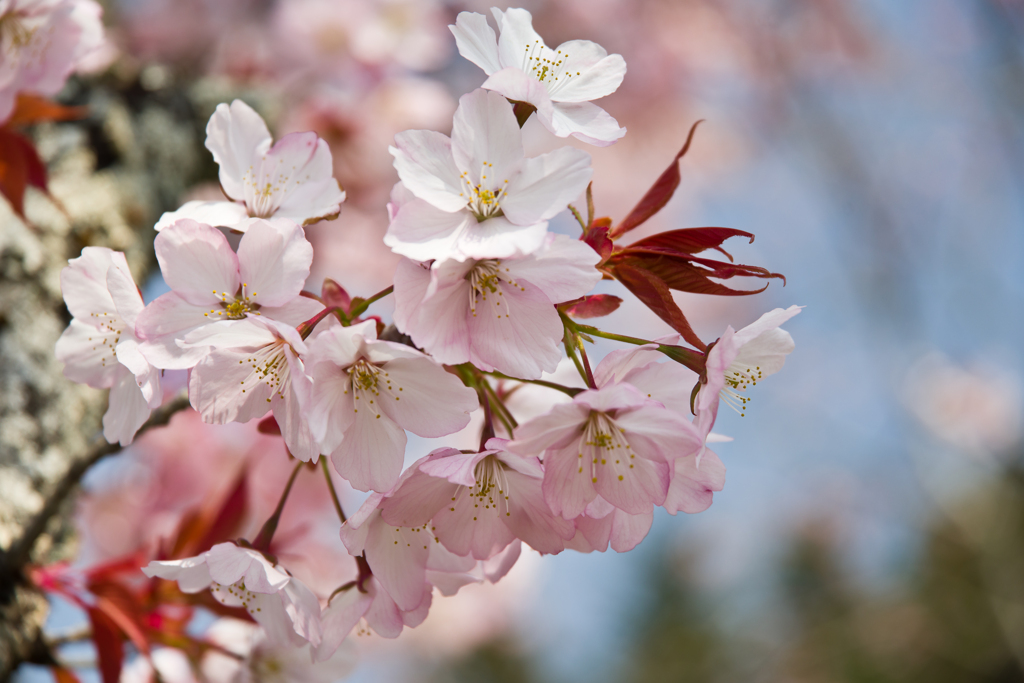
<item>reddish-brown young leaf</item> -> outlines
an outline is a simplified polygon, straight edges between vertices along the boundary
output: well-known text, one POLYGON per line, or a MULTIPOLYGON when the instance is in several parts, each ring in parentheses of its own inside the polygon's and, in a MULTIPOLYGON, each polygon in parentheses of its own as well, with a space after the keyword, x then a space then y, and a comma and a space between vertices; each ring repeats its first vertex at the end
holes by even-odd
POLYGON ((0 129, 0 192, 7 200, 18 215, 24 217, 24 195, 28 182, 28 163, 25 157, 25 151, 21 136, 5 129, 0 129))
POLYGON ((607 258, 612 254, 614 247, 613 242, 607 237, 608 231, 607 225, 599 225, 597 220, 588 231, 582 235, 580 239, 590 246, 601 256, 602 260, 607 258))
POLYGON ((196 554, 208 550, 217 544, 238 536, 241 530, 241 524, 244 519, 247 508, 248 491, 246 474, 244 470, 239 473, 234 485, 230 490, 209 526, 205 535, 195 550, 196 554))
POLYGON ((638 250, 628 248, 617 253, 609 260, 609 264, 627 263, 637 268, 650 272, 667 285, 670 289, 693 293, 728 296, 737 296, 753 294, 763 291, 769 285, 753 290, 741 290, 728 287, 709 278, 723 280, 735 277, 754 277, 764 279, 779 278, 785 282, 784 276, 770 272, 760 267, 722 262, 668 251, 638 250))
POLYGON ((704 351, 707 347, 694 332, 672 296, 671 291, 665 282, 649 271, 625 262, 617 262, 611 269, 612 274, 646 305, 673 328, 682 335, 685 340, 700 351, 704 351))
POLYGON ((123 639, 120 630, 114 621, 104 611, 91 606, 87 611, 92 631, 92 637, 96 647, 98 659, 98 668, 104 683, 119 683, 124 656, 123 639))
POLYGON ((628 215, 616 226, 609 233, 609 237, 614 240, 627 232, 636 228, 661 210, 669 201, 680 183, 681 177, 678 161, 688 152, 697 127, 703 120, 698 120, 691 128, 684 145, 666 169, 628 215))
POLYGON ((54 666, 50 668, 54 677, 55 683, 80 683, 80 679, 69 669, 58 666, 54 666))
POLYGON ((321 297, 323 302, 326 307, 331 308, 338 307, 347 313, 350 309, 351 303, 351 297, 342 286, 330 278, 326 278, 323 284, 321 297))
POLYGON ((721 247, 722 243, 731 237, 737 236, 748 237, 751 244, 754 240, 754 235, 744 231, 721 227, 701 227, 672 230, 660 233, 641 239, 626 248, 644 248, 667 249, 677 252, 693 254, 709 249, 716 249, 732 261, 732 256, 721 247))
POLYGON ((606 316, 616 310, 622 304, 622 298, 607 294, 597 294, 583 297, 558 307, 570 316, 579 319, 586 319, 606 316))
POLYGON ((139 607, 139 600, 122 585, 109 582, 104 582, 97 585, 90 585, 90 590, 96 597, 95 609, 102 611, 116 626, 122 634, 130 640, 141 653, 149 654, 149 645, 143 633, 142 616, 139 607))
POLYGON ((14 111, 4 125, 10 127, 28 125, 45 121, 67 121, 83 118, 88 111, 83 107, 72 107, 64 106, 38 96, 26 94, 18 94, 14 111))

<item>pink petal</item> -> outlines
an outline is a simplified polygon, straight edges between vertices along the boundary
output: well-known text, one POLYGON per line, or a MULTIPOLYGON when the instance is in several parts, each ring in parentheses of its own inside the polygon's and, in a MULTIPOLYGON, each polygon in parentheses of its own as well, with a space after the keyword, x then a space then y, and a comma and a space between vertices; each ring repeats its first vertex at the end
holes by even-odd
POLYGON ((381 506, 383 519, 389 524, 407 527, 419 527, 424 525, 444 506, 449 504, 460 487, 436 476, 431 476, 424 472, 416 472, 405 480, 395 493, 384 500, 381 506))
POLYGON ((74 318, 58 340, 55 349, 55 356, 64 366, 64 376, 75 382, 87 384, 95 388, 109 388, 118 380, 123 369, 115 355, 115 349, 118 333, 109 331, 105 333, 99 329, 74 318))
POLYGON ((505 524, 506 507, 499 492, 494 490, 490 496, 482 498, 470 495, 470 489, 460 488, 455 501, 447 501, 445 506, 434 515, 432 522, 435 535, 446 548, 457 555, 469 555, 480 560, 488 559, 504 549, 515 537, 505 524))
POLYGON ((105 439, 110 443, 118 443, 122 446, 127 446, 132 442, 137 431, 149 418, 151 411, 147 401, 136 381, 135 375, 122 365, 121 370, 110 392, 108 409, 103 418, 103 430, 105 439))
POLYGON ((553 513, 567 519, 572 519, 582 514, 590 501, 597 495, 590 468, 585 457, 580 457, 581 445, 577 436, 577 441, 559 449, 549 449, 544 458, 545 472, 542 488, 545 499, 553 513))
POLYGON ((459 431, 469 423, 471 412, 479 407, 479 401, 475 391, 466 387, 458 377, 446 371, 435 362, 425 356, 420 358, 400 358, 390 361, 382 367, 390 377, 390 391, 380 393, 381 409, 400 426, 420 436, 430 438, 445 436, 459 431))
POLYGON ((722 490, 725 484, 726 468, 716 454, 709 449, 705 449, 698 465, 696 459, 692 457, 679 458, 674 464, 674 472, 664 506, 669 513, 674 515, 680 511, 691 514, 702 512, 712 505, 714 492, 722 490))
POLYGON ((152 561, 141 570, 147 577, 157 577, 178 582, 179 587, 183 592, 191 594, 208 589, 213 580, 210 576, 209 568, 206 562, 206 553, 199 556, 180 560, 166 561, 152 561))
POLYGON ((356 489, 362 491, 372 490, 382 492, 390 490, 401 474, 407 437, 404 431, 387 416, 382 415, 371 406, 355 404, 353 409, 354 419, 346 430, 341 443, 330 455, 337 472, 356 489))
POLYGON ((320 643, 316 648, 314 654, 314 661, 321 662, 330 659, 370 607, 373 598, 369 593, 364 593, 353 587, 333 597, 329 604, 324 610, 322 616, 323 637, 320 643))
POLYGON ((193 369, 189 384, 189 395, 192 406, 198 411, 205 423, 224 424, 235 421, 244 422, 261 417, 268 412, 273 391, 264 379, 263 373, 250 362, 252 349, 222 349, 208 355, 193 369))
POLYGON ((119 267, 127 274, 129 270, 123 253, 100 247, 85 247, 80 257, 70 260, 68 266, 61 271, 60 277, 62 293, 66 304, 73 317, 78 319, 83 323, 98 327, 104 318, 118 316, 115 305, 108 290, 107 277, 109 269, 113 266, 119 267))
POLYGON ((514 471, 505 471, 508 484, 508 506, 503 521, 513 534, 541 553, 554 554, 561 552, 564 548, 564 541, 572 538, 575 532, 575 527, 572 521, 556 516, 545 501, 541 486, 541 480, 526 476, 514 471))
POLYGON ((233 297, 239 287, 238 260, 223 234, 213 227, 184 218, 157 234, 154 244, 157 258, 165 281, 169 287, 190 304, 205 307, 218 306, 223 297, 233 297))
POLYGON ((418 198, 403 205, 392 221, 384 238, 384 243, 396 253, 420 261, 446 258, 457 252, 456 246, 463 235, 476 221, 472 214, 467 210, 452 212, 443 211, 424 200, 418 198))
POLYGON ((490 74, 488 79, 482 84, 481 88, 496 92, 510 100, 532 104, 537 110, 538 117, 543 121, 549 121, 553 111, 553 105, 546 86, 541 82, 525 73, 519 66, 512 66, 490 74))
MULTIPOLYGON (((603 498, 616 507, 631 514, 640 514, 650 512, 653 505, 663 503, 667 494, 670 480, 670 470, 667 462, 656 462, 642 456, 629 453, 624 449, 620 452, 599 455, 596 449, 585 449, 583 461, 597 457, 596 470, 596 490, 603 498)), ((588 468, 584 465, 584 474, 588 473, 588 468)))
POLYGON ((542 222, 525 226, 512 223, 507 218, 499 216, 477 223, 474 219, 466 224, 466 228, 460 232, 453 248, 452 257, 462 259, 468 258, 481 259, 506 258, 534 253, 542 247, 547 233, 547 222, 542 222))
POLYGON ((366 557, 375 577, 402 610, 413 610, 424 600, 426 564, 429 552, 430 535, 426 530, 396 527, 387 524, 378 518, 368 535, 365 549, 366 557))
POLYGON ((558 234, 548 234, 542 248, 528 257, 507 260, 503 263, 509 269, 511 277, 516 280, 526 280, 542 291, 551 303, 559 303, 575 299, 590 292, 603 275, 595 267, 601 258, 592 248, 580 241, 558 234))
POLYGON ((306 240, 302 230, 298 225, 292 224, 286 228, 264 221, 254 223, 241 239, 238 249, 239 272, 245 293, 258 304, 269 306, 283 306, 297 297, 302 289, 308 276, 313 257, 313 246, 306 240))
POLYGON ((552 406, 549 412, 519 426, 516 430, 516 438, 507 444, 509 450, 522 456, 538 456, 546 449, 566 447, 578 441, 581 427, 591 411, 586 407, 574 402, 552 406))

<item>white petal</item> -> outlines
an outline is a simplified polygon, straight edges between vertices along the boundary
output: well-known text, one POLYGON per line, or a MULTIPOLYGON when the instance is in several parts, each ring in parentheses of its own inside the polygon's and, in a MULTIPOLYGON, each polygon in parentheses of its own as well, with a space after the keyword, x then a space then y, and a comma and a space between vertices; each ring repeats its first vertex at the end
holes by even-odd
POLYGON ((564 209, 584 191, 592 176, 590 154, 570 147, 563 147, 545 154, 526 159, 519 174, 510 181, 506 194, 499 202, 510 222, 526 225, 549 219, 564 209))
POLYGON ((585 102, 606 96, 616 91, 622 82, 626 72, 626 64, 622 56, 617 54, 609 55, 603 47, 590 41, 582 40, 573 40, 560 45, 557 49, 563 56, 562 76, 551 86, 551 98, 557 102, 585 102))
POLYGON ((418 261, 447 258, 458 253, 459 239, 469 230, 477 225, 476 220, 468 210, 462 210, 452 213, 444 211, 421 199, 417 198, 401 207, 392 221, 384 238, 384 243, 396 253, 418 261))
POLYGON ((248 218, 248 214, 243 203, 228 201, 208 201, 194 200, 185 203, 177 211, 163 213, 154 228, 158 233, 181 219, 187 218, 203 224, 237 229, 238 225, 248 218))
POLYGON ((423 437, 432 438, 445 436, 459 431, 469 423, 471 412, 479 407, 479 402, 475 391, 466 387, 458 377, 446 371, 426 356, 418 359, 397 358, 383 366, 390 379, 390 392, 380 391, 381 407, 399 426, 423 437))
POLYGON ((151 413, 148 403, 136 381, 135 376, 121 365, 121 371, 110 392, 108 409, 103 418, 104 436, 109 443, 119 442, 121 446, 127 446, 133 441, 135 433, 148 420, 151 413))
POLYGON ((595 267, 600 260, 600 256, 587 244, 560 234, 549 234, 543 247, 529 257, 504 261, 514 279, 528 281, 542 291, 553 304, 572 300, 587 294, 603 276, 595 267))
POLYGON ((115 356, 116 341, 118 333, 100 329, 82 322, 75 318, 57 341, 55 352, 57 360, 64 364, 64 375, 72 381, 87 384, 95 388, 109 388, 118 380, 121 367, 115 356))
POLYGON ((423 130, 408 130, 395 135, 396 146, 388 148, 394 159, 394 165, 404 186, 416 196, 445 211, 453 212, 465 207, 470 198, 464 194, 465 185, 462 181, 453 157, 451 140, 441 133, 423 130))
POLYGON ((219 172, 220 183, 226 193, 234 199, 242 199, 244 195, 243 178, 255 161, 270 148, 272 139, 264 121, 252 108, 240 100, 234 100, 230 106, 224 103, 218 105, 207 126, 207 136, 205 144, 220 167, 219 172))
POLYGON ((521 131, 508 101, 498 93, 479 89, 462 96, 454 117, 452 136, 452 148, 455 164, 473 186, 498 190, 519 171, 525 155, 523 148, 521 131))
POLYGON ((563 137, 572 136, 591 145, 602 147, 611 145, 626 134, 626 129, 619 126, 618 122, 602 108, 590 102, 570 103, 555 102, 553 105, 549 128, 556 136, 563 137))
POLYGON ((536 252, 544 243, 547 232, 547 221, 525 226, 514 224, 504 217, 494 217, 477 224, 474 219, 461 234, 454 246, 453 258, 464 259, 468 258, 479 259, 507 258, 536 252))
POLYGON ((488 24, 485 16, 476 12, 459 12, 454 26, 449 27, 456 40, 457 47, 461 55, 481 68, 489 75, 501 69, 498 56, 497 39, 494 31, 488 24))
POLYGON ((62 270, 60 276, 62 294, 71 315, 84 323, 99 326, 103 324, 104 319, 113 316, 120 317, 107 287, 107 275, 111 266, 122 267, 125 273, 129 272, 124 254, 100 247, 86 247, 79 258, 69 260, 69 265, 62 270))
POLYGON ((514 66, 522 69, 528 56, 534 49, 539 50, 545 44, 532 26, 532 16, 527 10, 516 8, 512 8, 499 15, 500 10, 493 10, 498 21, 500 34, 498 42, 498 48, 501 65, 505 67, 514 66))
POLYGON ((398 480, 402 468, 407 437, 404 431, 389 418, 368 404, 370 393, 353 402, 354 418, 345 431, 341 444, 330 455, 337 472, 356 489, 363 491, 372 490, 382 492, 390 490, 398 480))
MULTIPOLYGON (((531 77, 518 67, 508 67, 491 75, 480 87, 496 92, 510 100, 532 104, 537 110, 538 117, 544 122, 550 122, 553 110, 553 104, 545 84, 531 77)), ((548 123, 544 124, 549 127, 548 123)))

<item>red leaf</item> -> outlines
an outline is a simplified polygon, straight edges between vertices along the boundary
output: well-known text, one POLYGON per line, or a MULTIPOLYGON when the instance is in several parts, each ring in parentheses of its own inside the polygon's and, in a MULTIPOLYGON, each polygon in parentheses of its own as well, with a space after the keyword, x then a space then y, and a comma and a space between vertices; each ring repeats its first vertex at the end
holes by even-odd
POLYGON ((121 633, 114 621, 105 613, 99 609, 90 607, 87 611, 92 629, 92 637, 96 647, 98 658, 98 668, 101 674, 103 683, 118 683, 120 678, 124 655, 124 651, 121 633))
POLYGON ((583 297, 561 307, 565 313, 575 318, 584 319, 602 317, 611 313, 617 309, 622 302, 621 298, 613 295, 605 294, 598 294, 583 297))
POLYGON ((614 240, 629 231, 639 226, 662 209, 671 198, 680 183, 681 177, 678 162, 687 152, 693 139, 697 127, 703 120, 699 120, 691 127, 685 144, 670 164, 630 213, 614 228, 609 233, 609 237, 614 240))
POLYGON ((326 278, 323 283, 321 297, 325 306, 329 308, 338 307, 347 313, 350 309, 352 301, 350 296, 342 286, 330 278, 326 278))
POLYGON ((685 340, 699 350, 704 351, 707 347, 694 332, 673 298, 670 290, 666 283, 649 271, 620 261, 612 269, 612 274, 647 306, 683 336, 685 340))
POLYGON ((768 285, 756 290, 738 290, 713 281, 708 278, 727 279, 735 277, 779 278, 785 280, 784 276, 770 272, 763 268, 722 262, 668 251, 638 250, 628 248, 617 253, 609 262, 616 268, 620 263, 628 263, 635 267, 652 273, 671 289, 693 293, 729 296, 736 296, 753 294, 763 291, 768 285))
POLYGON ((719 246, 730 237, 738 236, 749 237, 751 244, 754 240, 754 235, 744 231, 721 227, 700 227, 674 230, 660 233, 644 238, 626 247, 641 248, 661 248, 689 254, 698 253, 710 248, 718 250, 732 261, 732 256, 719 246))
POLYGON ((608 227, 600 225, 595 221, 588 231, 581 236, 581 240, 589 245, 601 256, 602 260, 608 258, 612 253, 614 248, 614 244, 608 237, 608 227))
POLYGON ((235 484, 230 491, 208 529, 196 552, 197 553, 208 550, 218 543, 226 541, 237 536, 246 513, 248 492, 246 475, 243 470, 237 478, 235 484))
POLYGON ((0 128, 0 192, 10 203, 15 212, 20 216, 24 218, 24 195, 28 182, 28 164, 25 154, 25 146, 23 138, 17 134, 0 128))
POLYGON ((9 127, 27 125, 44 121, 65 121, 83 118, 88 113, 85 107, 67 107, 34 95, 18 94, 15 108, 5 125, 9 127))
POLYGON ((54 676, 55 683, 80 683, 80 679, 70 670, 63 667, 55 666, 50 668, 54 676))

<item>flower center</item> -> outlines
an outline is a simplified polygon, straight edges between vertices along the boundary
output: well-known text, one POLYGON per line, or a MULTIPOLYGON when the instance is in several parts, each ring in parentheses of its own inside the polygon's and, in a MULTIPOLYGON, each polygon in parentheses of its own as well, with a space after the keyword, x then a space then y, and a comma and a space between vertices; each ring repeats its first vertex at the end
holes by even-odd
POLYGON ((492 178, 491 183, 487 183, 487 175, 494 166, 484 160, 480 175, 480 183, 476 184, 468 177, 468 173, 464 172, 459 176, 465 187, 459 196, 469 197, 467 206, 479 222, 503 215, 499 201, 507 195, 507 185, 510 181, 506 179, 494 189, 493 185, 496 181, 492 178))
POLYGON ((488 296, 495 307, 498 318, 508 318, 510 311, 507 303, 502 307, 503 298, 502 283, 508 286, 517 287, 524 292, 526 290, 509 277, 509 267, 501 268, 501 260, 484 260, 477 262, 464 278, 470 282, 469 297, 470 311, 473 317, 477 317, 477 307, 478 299, 484 303, 488 302, 488 296))
MULTIPOLYGON (((587 421, 583 426, 583 436, 580 447, 578 472, 583 473, 585 464, 589 464, 592 482, 596 484, 598 468, 609 464, 621 466, 613 469, 621 469, 622 464, 628 464, 628 470, 635 467, 630 461, 636 457, 624 434, 624 429, 617 426, 612 417, 605 413, 592 411, 587 421)), ((624 476, 620 473, 617 478, 622 481, 624 476)))
POLYGON ((762 373, 759 366, 752 367, 733 364, 725 371, 725 384, 719 394, 720 400, 743 417, 747 406, 752 399, 738 392, 745 392, 748 387, 757 385, 758 380, 762 379, 762 373))
MULTIPOLYGON (((504 466, 496 456, 489 455, 476 464, 474 471, 475 483, 472 487, 460 486, 457 494, 452 499, 452 506, 458 506, 468 495, 468 503, 472 503, 474 510, 488 511, 493 510, 497 512, 504 511, 506 517, 511 515, 509 504, 510 491, 504 466)), ((478 515, 474 512, 473 521, 477 521, 478 515)), ((456 507, 450 507, 450 511, 455 511, 456 507)))
POLYGON ((244 319, 247 313, 259 314, 260 305, 253 300, 258 296, 258 292, 247 293, 248 285, 244 283, 234 295, 213 290, 213 294, 221 299, 222 310, 212 309, 204 314, 204 317, 209 317, 213 319, 226 319, 235 320, 244 319))
MULTIPOLYGON (((272 393, 276 393, 281 399, 285 399, 285 393, 290 385, 290 367, 285 356, 285 348, 288 344, 282 339, 278 339, 258 349, 253 356, 240 362, 249 362, 257 383, 263 382, 268 385, 272 393)), ((246 393, 247 389, 243 388, 241 393, 246 393)), ((271 402, 272 398, 267 398, 267 403, 271 402)), ((245 380, 241 384, 245 386, 245 380)))
POLYGON ((569 82, 572 77, 579 77, 581 72, 570 72, 565 69, 570 55, 559 50, 551 50, 538 39, 532 44, 526 44, 522 69, 525 73, 546 85, 550 95, 555 92, 569 82))
MULTIPOLYGON (((125 328, 124 322, 118 314, 114 313, 103 312, 89 314, 98 320, 93 323, 99 333, 97 337, 88 336, 88 341, 97 342, 104 347, 101 359, 101 367, 105 367, 108 361, 117 362, 115 349, 125 328)), ((99 349, 94 345, 93 352, 99 349)))
POLYGON ((361 358, 343 370, 349 377, 349 388, 343 391, 346 395, 350 390, 353 395, 353 410, 358 414, 360 407, 370 411, 378 420, 381 416, 379 400, 389 400, 393 397, 395 401, 401 401, 403 387, 394 385, 385 369, 376 365, 364 358, 361 358))
POLYGON ((12 52, 20 50, 30 43, 35 33, 35 29, 28 27, 21 14, 12 11, 0 16, 0 43, 12 52))

